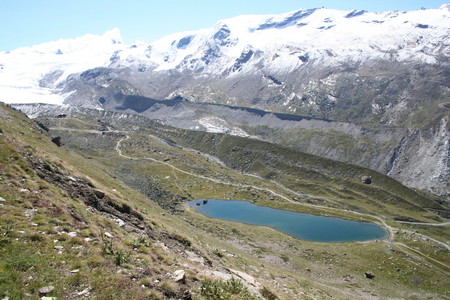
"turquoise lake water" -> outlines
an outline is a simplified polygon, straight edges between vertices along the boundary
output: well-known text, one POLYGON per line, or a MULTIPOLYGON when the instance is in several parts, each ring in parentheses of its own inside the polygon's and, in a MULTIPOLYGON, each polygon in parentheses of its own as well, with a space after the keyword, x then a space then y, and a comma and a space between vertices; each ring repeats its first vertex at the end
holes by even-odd
POLYGON ((204 199, 190 201, 189 205, 208 217, 260 226, 267 226, 296 237, 300 239, 321 242, 346 242, 376 240, 386 239, 389 233, 381 227, 372 223, 364 222, 351 221, 338 218, 318 216, 314 215, 270 208, 266 207, 258 206, 246 201, 208 199, 208 203, 204 204, 204 199))

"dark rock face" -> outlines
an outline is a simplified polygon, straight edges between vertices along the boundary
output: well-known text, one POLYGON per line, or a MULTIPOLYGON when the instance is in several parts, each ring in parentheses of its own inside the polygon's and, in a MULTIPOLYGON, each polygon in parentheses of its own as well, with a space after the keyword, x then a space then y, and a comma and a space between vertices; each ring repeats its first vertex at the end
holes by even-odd
POLYGON ((119 56, 120 51, 118 49, 117 52, 116 50, 110 58, 110 62, 113 63, 117 62, 120 58, 120 54, 119 56))
POLYGON ((228 26, 227 25, 223 25, 214 35, 213 38, 219 45, 223 46, 227 44, 227 41, 226 41, 230 36, 231 32, 228 26))
POLYGON ((226 24, 222 24, 220 28, 218 29, 207 43, 210 47, 219 49, 222 48, 227 47, 231 47, 235 45, 237 41, 237 38, 233 38, 232 33, 228 26, 226 24))
POLYGON ((58 136, 51 139, 51 141, 57 145, 59 147, 61 147, 63 145, 61 139, 62 138, 58 136))
POLYGON ((267 75, 266 78, 267 78, 273 82, 273 83, 278 85, 282 85, 282 82, 278 80, 278 79, 273 76, 269 75, 267 75))
POLYGON ((179 49, 184 49, 189 45, 193 38, 193 36, 187 36, 179 40, 176 47, 179 49))
POLYGON ((49 128, 44 124, 42 122, 36 121, 36 124, 45 131, 48 132, 49 132, 49 128))
POLYGON ((220 57, 220 50, 216 47, 212 46, 205 50, 204 54, 201 59, 206 65, 208 65, 215 61, 216 59, 220 57))
POLYGON ((93 80, 103 75, 108 75, 110 72, 110 70, 106 68, 98 68, 94 69, 88 70, 80 74, 80 78, 87 81, 93 80))
POLYGON ((32 158, 31 162, 38 175, 45 180, 64 190, 72 197, 81 199, 87 205, 96 209, 96 210, 110 214, 123 220, 128 224, 137 228, 144 228, 143 219, 142 215, 124 203, 120 204, 115 202, 107 196, 103 192, 98 190, 93 187, 92 183, 83 178, 66 175, 55 167, 48 164, 37 158, 32 158))
POLYGON ((44 75, 40 81, 39 79, 39 87, 49 88, 53 88, 55 84, 55 83, 61 76, 64 73, 63 70, 58 69, 53 71, 52 71, 44 75))
POLYGON ((232 69, 232 71, 236 71, 242 68, 243 65, 249 61, 252 57, 254 53, 254 51, 250 49, 248 50, 243 52, 239 58, 236 61, 232 69))
MULTIPOLYGON (((127 80, 119 79, 123 76, 125 79, 132 70, 128 69, 119 75, 115 74, 115 69, 105 68, 96 68, 84 72, 79 75, 71 75, 64 84, 63 92, 75 92, 65 100, 65 102, 75 106, 85 106, 95 108, 99 108, 101 107, 106 109, 117 106, 119 101, 123 100, 121 95, 134 95, 139 94, 139 90, 127 80)), ((136 69, 136 74, 146 74, 137 70, 136 69)))
POLYGON ((351 18, 355 17, 360 16, 366 13, 368 11, 362 10, 355 10, 351 12, 344 17, 347 18, 351 18))
POLYGON ((148 46, 146 50, 145 49, 145 54, 147 58, 150 58, 152 53, 152 46, 148 46))
POLYGON ((301 61, 305 63, 306 62, 309 60, 309 55, 307 54, 303 55, 300 55, 299 58, 301 61))
POLYGON ((264 24, 260 25, 257 29, 257 30, 261 30, 273 28, 277 28, 279 29, 293 24, 293 23, 298 21, 312 14, 317 10, 315 9, 309 9, 307 10, 301 10, 296 12, 282 21, 278 22, 274 22, 270 19, 264 24))
POLYGON ((361 178, 363 184, 372 184, 372 178, 367 176, 363 176, 362 179, 361 178))

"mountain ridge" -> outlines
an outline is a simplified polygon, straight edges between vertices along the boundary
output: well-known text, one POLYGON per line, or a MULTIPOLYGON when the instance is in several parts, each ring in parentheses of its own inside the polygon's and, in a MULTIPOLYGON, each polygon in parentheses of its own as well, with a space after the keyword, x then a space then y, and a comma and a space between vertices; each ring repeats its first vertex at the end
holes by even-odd
POLYGON ((392 12, 374 13, 354 10, 306 9, 279 15, 254 16, 246 15, 220 21, 212 28, 170 35, 150 44, 141 42, 128 46, 121 43, 117 30, 98 38, 93 45, 105 45, 91 53, 85 52, 90 58, 87 64, 78 64, 80 58, 71 57, 64 47, 53 47, 49 54, 35 53, 21 63, 25 50, 0 54, 0 83, 0 94, 5 102, 38 102, 61 103, 104 110, 121 110, 179 123, 184 128, 203 130, 222 130, 241 135, 252 135, 264 138, 319 155, 348 162, 356 158, 358 164, 383 172, 413 187, 428 190, 449 199, 450 191, 447 183, 450 177, 448 150, 449 129, 450 65, 450 12, 447 5, 440 8, 407 12, 392 12), (204 119, 205 108, 194 103, 218 104, 348 123, 350 127, 383 128, 387 133, 385 138, 380 140, 376 132, 368 135, 367 140, 354 140, 354 134, 345 132, 342 141, 330 144, 323 136, 338 140, 325 127, 319 132, 301 131, 279 134, 277 125, 269 126, 270 136, 266 136, 264 126, 248 126, 232 119, 234 110, 229 117, 210 106, 211 119, 204 119), (365 148, 382 150, 373 160, 365 148), (186 99, 184 104, 172 106, 172 99, 186 99), (33 64, 33 60, 42 62, 38 68, 33 64), (438 166, 435 171, 430 168, 433 164, 438 166), (143 106, 136 111, 137 104, 143 106))
MULTIPOLYGON (((0 53, 1 74, 13 75, 9 71, 19 61, 11 61, 15 54, 23 59, 21 54, 34 55, 33 59, 48 60, 47 71, 41 67, 28 80, 28 84, 38 81, 37 77, 62 68, 64 75, 54 82, 53 91, 58 93, 57 85, 71 74, 96 67, 133 67, 157 70, 184 69, 219 75, 224 72, 233 75, 233 70, 242 69, 249 60, 257 60, 262 51, 279 60, 272 65, 271 59, 265 58, 266 69, 270 72, 279 73, 281 65, 284 74, 289 67, 296 66, 312 61, 328 61, 328 65, 332 66, 348 60, 354 61, 390 57, 400 61, 419 60, 428 63, 439 63, 435 55, 443 50, 448 64, 448 54, 440 41, 445 39, 449 24, 448 8, 443 6, 439 9, 432 9, 408 12, 396 12, 374 13, 358 11, 342 11, 326 9, 306 9, 279 15, 254 15, 240 16, 220 21, 210 29, 173 34, 149 44, 142 41, 130 46, 123 45, 119 29, 114 29, 101 36, 88 35, 71 40, 60 40, 0 53), (212 60, 218 59, 225 55, 233 59, 224 64, 221 60, 222 68, 213 67, 208 72, 208 66, 212 60), (69 56, 76 51, 87 63, 81 64, 80 60, 67 59, 66 63, 60 58, 69 56), (272 31, 278 29, 268 37, 262 38, 257 34, 272 31), (381 18, 383 21, 372 23, 373 19, 381 18), (310 24, 304 25, 303 20, 309 20, 310 24), (333 24, 321 29, 323 24, 333 24), (354 26, 355 19, 360 26, 354 26), (329 34, 327 30, 337 31, 329 34), (413 56, 404 54, 409 51, 413 56), (362 48, 354 46, 360 43, 362 48), (407 38, 402 40, 398 35, 407 38), (56 61, 51 65, 51 59, 56 61), (272 41, 269 45, 267 39, 272 41)), ((29 96, 23 100, 20 94, 15 97, 1 99, 7 103, 18 102, 37 102, 29 96)), ((18 71, 30 65, 33 60, 28 60, 19 66, 18 71)), ((61 95, 60 103, 68 96, 61 95)), ((40 94, 35 90, 35 96, 40 94)))

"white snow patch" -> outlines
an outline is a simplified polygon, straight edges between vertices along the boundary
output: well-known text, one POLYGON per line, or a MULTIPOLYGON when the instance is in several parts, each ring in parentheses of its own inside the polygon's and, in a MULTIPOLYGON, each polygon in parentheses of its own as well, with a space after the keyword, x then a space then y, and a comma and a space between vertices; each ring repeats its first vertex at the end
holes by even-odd
POLYGON ((125 47, 122 43, 119 30, 114 29, 101 36, 97 36, 89 34, 75 39, 62 39, 57 41, 45 43, 28 47, 24 47, 8 52, 0 52, 0 63, 2 67, 0 70, 0 101, 8 103, 39 103, 62 104, 67 95, 62 95, 57 88, 52 89, 40 86, 39 81, 47 74, 56 70, 60 70, 64 73, 52 84, 56 87, 59 83, 63 81, 71 74, 78 73, 89 69, 108 65, 110 56, 117 50, 125 47))
POLYGON ((249 135, 243 130, 237 127, 230 126, 226 121, 220 118, 216 117, 205 117, 203 118, 198 120, 199 124, 203 126, 206 130, 207 132, 218 133, 226 133, 232 135, 245 137, 249 137, 249 135))

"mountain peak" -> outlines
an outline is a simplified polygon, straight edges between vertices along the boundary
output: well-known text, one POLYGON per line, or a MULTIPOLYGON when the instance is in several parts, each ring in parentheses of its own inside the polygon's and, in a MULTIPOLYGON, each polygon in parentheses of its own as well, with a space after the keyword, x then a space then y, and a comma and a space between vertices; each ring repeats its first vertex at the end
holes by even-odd
POLYGON ((440 7, 441 10, 445 10, 450 11, 450 3, 446 4, 444 4, 441 6, 440 7))
POLYGON ((261 72, 269 74, 284 74, 302 69, 306 66, 338 66, 350 63, 362 63, 372 60, 437 63, 449 56, 443 47, 448 36, 449 3, 438 8, 408 12, 390 12, 376 13, 359 10, 344 11, 324 8, 302 9, 282 14, 264 15, 243 15, 218 21, 213 28, 177 33, 164 37, 150 44, 142 42, 130 46, 124 45, 119 28, 114 28, 100 35, 87 34, 73 39, 64 39, 0 53, 0 73, 1 91, 6 89, 15 93, 2 92, 3 101, 10 102, 39 101, 48 102, 49 97, 58 96, 58 102, 65 98, 57 88, 69 75, 79 73, 96 67, 129 68, 142 72, 146 70, 202 73, 206 76, 215 77, 234 76, 238 73, 255 74, 261 72))
POLYGON ((122 44, 123 42, 123 41, 120 30, 119 28, 114 28, 110 30, 105 32, 102 36, 105 38, 110 39, 113 44, 122 44))
POLYGON ((64 96, 56 92, 58 84, 72 74, 81 72, 89 69, 109 65, 109 58, 113 53, 126 47, 122 42, 122 38, 119 29, 115 28, 100 35, 87 34, 73 39, 62 39, 26 47, 19 48, 9 52, 0 52, 0 62, 2 66, 0 74, 0 96, 0 101, 20 103, 34 102, 55 103, 62 103, 64 96))

